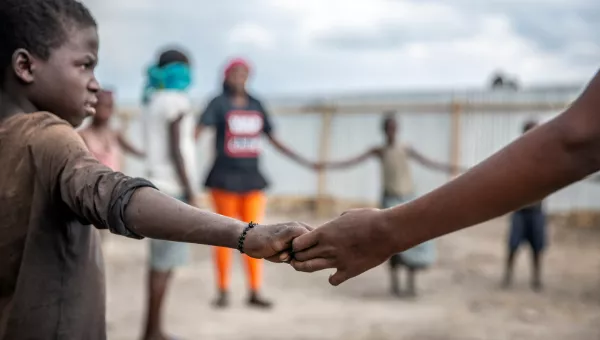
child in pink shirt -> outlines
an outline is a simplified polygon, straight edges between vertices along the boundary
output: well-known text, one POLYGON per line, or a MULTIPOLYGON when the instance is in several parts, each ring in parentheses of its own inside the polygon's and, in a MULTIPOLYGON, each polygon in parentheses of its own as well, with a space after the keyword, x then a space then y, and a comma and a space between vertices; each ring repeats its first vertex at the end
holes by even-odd
POLYGON ((132 146, 124 137, 120 132, 113 130, 110 126, 110 120, 114 110, 114 101, 112 91, 106 90, 101 90, 98 94, 98 102, 96 108, 96 113, 91 124, 79 132, 90 152, 103 164, 115 171, 121 171, 121 159, 123 150, 136 156, 141 157, 145 157, 145 153, 132 146))

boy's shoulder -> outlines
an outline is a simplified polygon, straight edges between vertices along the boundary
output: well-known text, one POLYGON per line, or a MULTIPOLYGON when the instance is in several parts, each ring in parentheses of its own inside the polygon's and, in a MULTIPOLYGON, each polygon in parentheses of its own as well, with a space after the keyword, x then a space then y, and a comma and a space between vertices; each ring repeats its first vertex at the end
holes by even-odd
POLYGON ((72 129, 71 124, 52 113, 42 111, 33 113, 19 114, 9 118, 1 125, 3 125, 10 130, 15 131, 19 131, 19 134, 23 136, 32 137, 38 136, 40 132, 54 126, 64 126, 72 129))

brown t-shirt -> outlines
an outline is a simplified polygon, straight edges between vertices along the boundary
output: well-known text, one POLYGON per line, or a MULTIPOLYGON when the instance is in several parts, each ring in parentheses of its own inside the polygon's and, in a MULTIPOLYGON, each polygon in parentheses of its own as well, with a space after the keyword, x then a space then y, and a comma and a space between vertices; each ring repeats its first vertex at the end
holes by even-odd
POLYGON ((50 113, 40 112, 12 116, 0 122, 0 339, 54 339, 101 340, 106 339, 104 267, 97 232, 90 224, 100 228, 108 228, 114 233, 135 238, 142 238, 126 228, 123 221, 123 211, 136 188, 153 185, 145 180, 132 178, 112 171, 100 163, 89 153, 80 137, 67 122, 50 113))

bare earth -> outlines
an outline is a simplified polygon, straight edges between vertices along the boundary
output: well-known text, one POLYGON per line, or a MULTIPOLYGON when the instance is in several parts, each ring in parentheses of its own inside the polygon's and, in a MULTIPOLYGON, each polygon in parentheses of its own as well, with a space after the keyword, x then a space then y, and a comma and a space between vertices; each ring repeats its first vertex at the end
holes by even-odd
MULTIPOLYGON (((177 272, 167 303, 166 329, 181 339, 276 340, 322 339, 377 340, 389 339, 450 340, 499 339, 555 340, 600 340, 600 232, 553 227, 544 276, 546 288, 541 294, 529 290, 529 258, 527 249, 520 254, 513 288, 509 291, 499 290, 504 254, 504 241, 507 228, 506 221, 502 219, 441 238, 438 242, 438 264, 419 277, 420 297, 412 302, 389 297, 388 272, 384 265, 335 288, 327 284, 328 272, 309 274, 298 273, 285 265, 265 264, 265 295, 276 302, 276 308, 268 312, 249 309, 245 306, 246 293, 244 269, 237 255, 233 269, 232 306, 226 311, 215 311, 209 306, 214 294, 214 274, 210 248, 205 246, 194 246, 193 264, 177 272)), ((107 272, 109 340, 139 339, 144 303, 147 243, 121 238, 111 235, 105 249, 107 272)), ((270 221, 282 221, 296 218, 271 216, 270 221)))

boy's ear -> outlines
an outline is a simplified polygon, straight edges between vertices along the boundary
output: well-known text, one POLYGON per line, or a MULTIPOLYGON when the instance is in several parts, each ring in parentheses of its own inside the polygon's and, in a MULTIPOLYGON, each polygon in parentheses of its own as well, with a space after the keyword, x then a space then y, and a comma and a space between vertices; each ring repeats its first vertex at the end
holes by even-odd
POLYGON ((12 70, 19 80, 26 84, 31 84, 34 80, 34 74, 33 76, 34 68, 34 59, 32 55, 26 50, 21 48, 16 50, 13 54, 12 59, 12 70))

